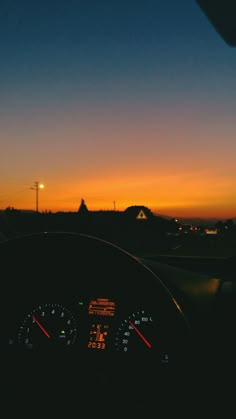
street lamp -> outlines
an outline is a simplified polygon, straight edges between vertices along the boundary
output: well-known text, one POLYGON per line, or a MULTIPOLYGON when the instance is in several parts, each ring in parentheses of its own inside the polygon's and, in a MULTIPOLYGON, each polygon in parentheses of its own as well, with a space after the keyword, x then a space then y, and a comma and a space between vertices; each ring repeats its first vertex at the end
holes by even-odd
POLYGON ((38 212, 38 195, 39 189, 43 189, 44 187, 44 185, 40 183, 38 182, 40 181, 35 181, 34 183, 34 187, 32 187, 30 188, 36 191, 36 212, 38 212))

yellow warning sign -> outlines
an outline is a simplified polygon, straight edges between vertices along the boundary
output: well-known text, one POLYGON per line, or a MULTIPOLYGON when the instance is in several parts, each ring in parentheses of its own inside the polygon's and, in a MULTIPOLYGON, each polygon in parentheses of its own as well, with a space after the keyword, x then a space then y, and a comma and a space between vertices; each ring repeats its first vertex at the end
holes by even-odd
POLYGON ((147 217, 143 210, 140 210, 140 211, 136 217, 136 219, 147 219, 147 217))

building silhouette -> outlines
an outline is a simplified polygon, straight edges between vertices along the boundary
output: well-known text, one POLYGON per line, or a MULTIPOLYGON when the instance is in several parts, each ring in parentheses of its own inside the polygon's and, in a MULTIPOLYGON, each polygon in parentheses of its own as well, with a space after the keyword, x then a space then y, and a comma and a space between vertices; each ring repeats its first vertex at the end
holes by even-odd
POLYGON ((78 208, 78 213, 82 215, 84 214, 88 214, 89 211, 86 204, 85 205, 85 200, 83 199, 81 199, 81 203, 79 209, 78 208))

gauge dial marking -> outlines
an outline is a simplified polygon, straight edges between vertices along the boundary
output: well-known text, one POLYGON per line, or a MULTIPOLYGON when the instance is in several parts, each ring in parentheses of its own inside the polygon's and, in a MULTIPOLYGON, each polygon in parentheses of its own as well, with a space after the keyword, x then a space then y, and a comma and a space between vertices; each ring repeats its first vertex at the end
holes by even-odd
POLYGON ((35 350, 44 349, 48 347, 60 346, 61 347, 69 346, 74 344, 76 339, 78 330, 77 327, 77 322, 74 316, 68 308, 60 304, 54 303, 45 303, 35 307, 23 320, 19 327, 18 334, 18 343, 26 348, 35 350))
MULTIPOLYGON (((125 318, 122 319, 116 333, 115 340, 115 344, 116 350, 124 352, 135 353, 142 353, 149 350, 149 353, 152 352, 153 348, 157 346, 157 339, 159 332, 156 321, 154 324, 151 313, 146 312, 143 308, 139 310, 135 311, 125 318)), ((159 338, 158 340, 158 347, 159 345, 159 338)))

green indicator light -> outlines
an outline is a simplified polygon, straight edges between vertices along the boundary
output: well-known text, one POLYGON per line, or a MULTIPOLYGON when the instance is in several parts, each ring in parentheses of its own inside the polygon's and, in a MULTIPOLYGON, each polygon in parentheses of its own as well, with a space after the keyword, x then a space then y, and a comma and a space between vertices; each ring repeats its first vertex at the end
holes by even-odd
POLYGON ((63 330, 62 329, 61 334, 65 334, 65 331, 63 330))
POLYGON ((79 305, 83 305, 83 302, 81 301, 80 300, 79 305))

